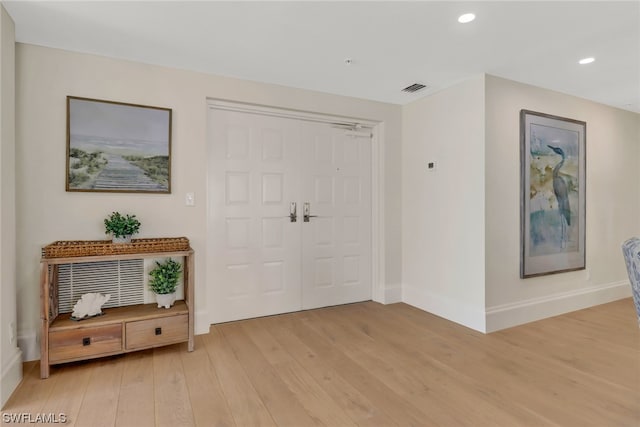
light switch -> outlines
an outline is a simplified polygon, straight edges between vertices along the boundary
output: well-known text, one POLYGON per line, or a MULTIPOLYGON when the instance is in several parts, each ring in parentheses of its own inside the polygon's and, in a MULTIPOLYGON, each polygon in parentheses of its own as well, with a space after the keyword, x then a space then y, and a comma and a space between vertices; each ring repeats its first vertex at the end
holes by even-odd
POLYGON ((195 206, 195 193, 191 192, 187 192, 185 196, 185 205, 191 207, 195 206))

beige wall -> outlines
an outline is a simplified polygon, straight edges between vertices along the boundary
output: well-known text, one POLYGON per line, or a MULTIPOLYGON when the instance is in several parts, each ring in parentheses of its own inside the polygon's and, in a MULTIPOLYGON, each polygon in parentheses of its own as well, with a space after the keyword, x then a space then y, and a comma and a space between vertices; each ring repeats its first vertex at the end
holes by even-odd
POLYGON ((555 92, 487 75, 486 82, 486 200, 486 298, 488 331, 609 301, 629 295, 628 279, 621 252, 621 243, 629 237, 640 233, 640 181, 637 176, 640 156, 640 115, 555 92), (579 120, 587 121, 586 142, 586 270, 525 279, 519 279, 520 173, 519 113, 521 108, 579 120))
POLYGON ((15 197, 15 34, 14 23, 1 4, 0 6, 0 199, 0 347, 0 407, 4 404, 22 377, 21 353, 17 346, 16 325, 16 240, 15 226, 16 222, 15 197))
POLYGON ((403 301, 443 317, 479 330, 484 330, 484 144, 484 76, 479 76, 433 95, 403 106, 403 152, 402 171, 403 175, 402 212, 403 251, 402 255, 403 301), (436 161, 436 171, 428 171, 427 163, 436 161))
POLYGON ((640 183, 637 172, 640 158, 640 115, 551 91, 487 75, 452 87, 403 107, 403 177, 402 214, 403 222, 402 287, 403 301, 475 329, 488 332, 629 296, 630 292, 620 246, 627 237, 640 234, 640 183), (520 160, 519 115, 521 108, 587 121, 587 188, 586 270, 520 280, 520 160), (437 171, 427 172, 427 162, 437 161, 437 171))
POLYGON ((26 336, 38 328, 38 271, 41 246, 56 240, 105 239, 102 219, 113 210, 137 214, 143 223, 139 237, 188 236, 196 253, 196 330, 201 333, 208 330, 207 288, 216 278, 206 276, 206 143, 207 97, 380 121, 385 123, 385 171, 384 194, 387 206, 385 219, 386 281, 389 286, 400 283, 400 160, 401 110, 399 106, 197 73, 17 43, 17 165, 18 309, 19 323, 26 336), (79 193, 65 193, 66 95, 110 100, 173 108, 172 159, 172 195, 155 195, 79 193), (185 192, 196 192, 196 207, 185 207, 185 192))

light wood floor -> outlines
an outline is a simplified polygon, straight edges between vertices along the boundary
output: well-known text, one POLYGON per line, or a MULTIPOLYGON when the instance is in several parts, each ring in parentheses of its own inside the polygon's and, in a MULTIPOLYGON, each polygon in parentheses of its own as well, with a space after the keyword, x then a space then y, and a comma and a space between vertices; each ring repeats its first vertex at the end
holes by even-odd
POLYGON ((364 425, 387 426, 640 426, 640 335, 631 298, 495 333, 484 335, 403 304, 385 306, 369 302, 212 326, 209 334, 196 337, 196 351, 189 353, 180 345, 92 361, 53 367, 50 379, 40 380, 37 362, 25 364, 24 380, 2 411, 6 413, 66 413, 68 425, 85 426, 296 426, 345 426, 364 425))

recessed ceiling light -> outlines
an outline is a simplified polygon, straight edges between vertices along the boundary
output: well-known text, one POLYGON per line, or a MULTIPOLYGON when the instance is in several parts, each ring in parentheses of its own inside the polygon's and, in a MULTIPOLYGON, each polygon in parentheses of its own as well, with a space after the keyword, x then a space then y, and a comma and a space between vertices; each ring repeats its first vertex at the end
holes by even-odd
POLYGON ((579 64, 583 65, 591 63, 595 61, 595 58, 591 57, 586 57, 588 58, 584 58, 578 61, 579 63, 579 64))
POLYGON ((463 23, 468 23, 474 20, 475 18, 475 14, 471 13, 467 13, 460 16, 459 15, 458 22, 463 23))

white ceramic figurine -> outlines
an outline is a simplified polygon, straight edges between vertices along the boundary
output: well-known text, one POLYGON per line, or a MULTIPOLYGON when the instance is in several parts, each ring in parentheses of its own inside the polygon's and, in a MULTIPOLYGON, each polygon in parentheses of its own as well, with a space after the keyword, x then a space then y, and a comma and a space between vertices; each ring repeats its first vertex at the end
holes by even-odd
POLYGON ((73 308, 72 317, 77 320, 98 315, 102 313, 101 306, 110 300, 110 294, 105 295, 98 293, 86 293, 88 294, 83 294, 73 308))

